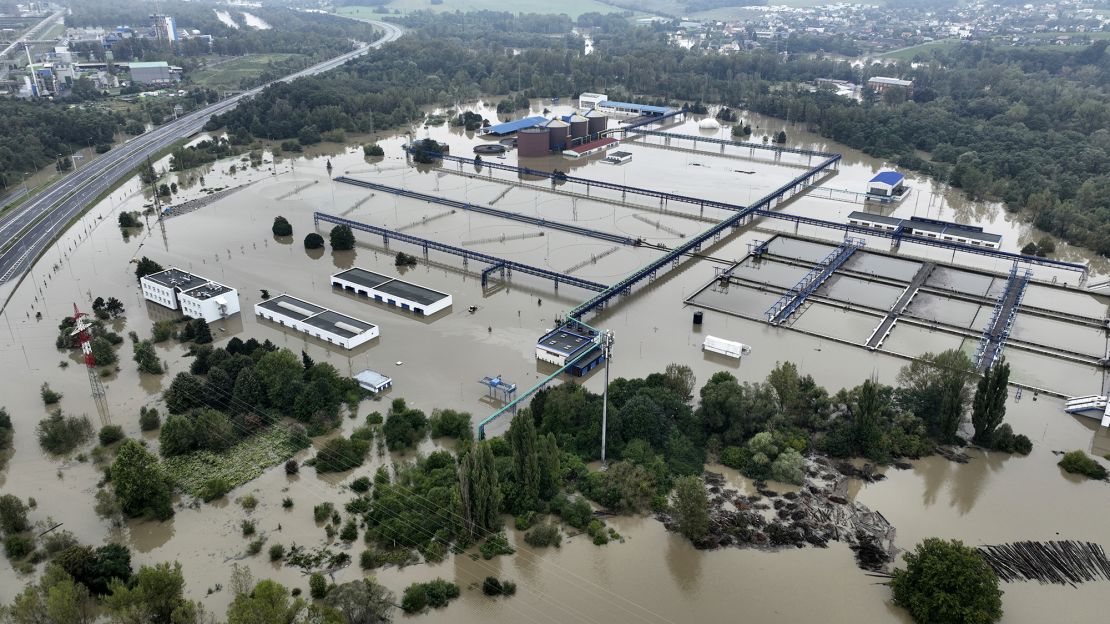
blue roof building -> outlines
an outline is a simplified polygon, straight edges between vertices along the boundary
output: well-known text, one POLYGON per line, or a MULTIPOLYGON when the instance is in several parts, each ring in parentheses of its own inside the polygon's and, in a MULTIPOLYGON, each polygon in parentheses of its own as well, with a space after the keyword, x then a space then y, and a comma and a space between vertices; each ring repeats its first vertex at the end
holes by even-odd
POLYGON ((867 195, 883 198, 887 198, 900 197, 904 195, 906 190, 904 184, 905 179, 903 174, 893 171, 882 171, 876 175, 868 182, 867 189, 867 195))
POLYGON ((537 126, 547 121, 546 117, 540 116, 533 116, 514 121, 507 122, 490 126, 482 132, 488 134, 503 135, 511 134, 523 129, 537 126))

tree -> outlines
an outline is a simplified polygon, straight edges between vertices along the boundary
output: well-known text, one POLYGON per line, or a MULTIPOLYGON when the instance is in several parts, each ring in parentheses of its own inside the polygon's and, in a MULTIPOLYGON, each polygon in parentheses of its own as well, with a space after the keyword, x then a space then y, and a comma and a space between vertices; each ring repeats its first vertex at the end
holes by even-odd
POLYGON ((562 488, 563 482, 561 467, 561 453, 554 434, 550 433, 538 438, 538 462, 540 475, 539 482, 539 495, 542 500, 549 500, 562 488))
POLYGON ((189 453, 196 449, 197 444, 196 437, 196 426, 194 420, 187 415, 175 414, 168 417, 159 433, 159 449, 162 456, 169 457, 189 453))
POLYGON ((916 622, 935 624, 985 624, 999 620, 1002 615, 1001 592, 998 577, 974 548, 966 546, 958 540, 950 541, 930 537, 916 546, 914 552, 905 554, 906 568, 894 570, 891 586, 895 603, 907 610, 916 622))
POLYGON ((236 595, 228 609, 228 617, 227 624, 289 624, 297 620, 299 615, 305 608, 305 601, 300 598, 290 599, 290 591, 283 585, 268 579, 260 582, 249 592, 236 595))
POLYGON ((674 517, 682 534, 693 541, 701 540, 707 534, 709 521, 708 508, 709 504, 706 489, 700 476, 690 475, 676 479, 672 507, 674 517))
POLYGON ((537 440, 533 419, 530 413, 518 412, 512 419, 507 436, 512 452, 513 480, 520 493, 517 512, 535 509, 538 503, 540 484, 540 473, 537 440))
POLYGON ((11 605, 0 610, 0 617, 4 622, 14 624, 92 624, 96 619, 96 606, 87 589, 78 583, 58 565, 48 565, 39 583, 29 585, 20 593, 16 595, 11 605))
POLYGON ((0 530, 6 534, 19 533, 29 530, 30 526, 27 517, 27 508, 21 499, 11 494, 6 494, 0 497, 0 530))
POLYGON ((284 406, 284 411, 288 411, 296 397, 296 391, 304 372, 301 361, 292 352, 285 349, 269 352, 262 356, 254 367, 254 371, 265 389, 269 404, 276 407, 284 406))
POLYGON ((159 520, 165 520, 173 515, 172 500, 172 483, 166 475, 156 457, 149 452, 133 439, 127 439, 120 445, 116 459, 111 468, 111 475, 116 497, 124 514, 133 517, 144 515, 149 515, 159 520))
POLYGON ((105 305, 105 310, 110 314, 113 319, 123 314, 124 310, 124 306, 121 301, 114 297, 109 297, 105 305))
POLYGON ((995 363, 981 378, 977 387, 972 404, 972 413, 971 417, 974 430, 973 442, 985 447, 993 447, 995 430, 1003 423, 1006 410, 1006 400, 1008 396, 1008 381, 1010 370, 1009 364, 1003 361, 995 363))
POLYGON ((201 612, 200 606, 184 598, 185 581, 180 563, 174 562, 141 567, 134 577, 132 583, 126 584, 119 580, 113 581, 109 586, 110 594, 104 598, 103 603, 109 613, 122 623, 163 624, 199 624, 201 612))
POLYGON ((172 414, 180 414, 203 405, 203 382, 197 377, 189 373, 182 372, 177 374, 164 394, 167 410, 172 414))
POLYGON ((116 363, 118 359, 113 346, 104 336, 95 336, 89 343, 90 349, 95 362, 99 366, 108 366, 116 363))
POLYGON ((37 430, 38 441, 43 449, 50 453, 58 455, 69 453, 89 439, 93 432, 91 423, 87 417, 64 416, 60 409, 55 409, 48 418, 42 420, 38 423, 37 430))
POLYGON ((196 413, 195 420, 195 438, 197 448, 214 452, 221 452, 230 447, 236 440, 235 431, 227 415, 217 410, 211 409, 203 409, 196 413))
POLYGON ((355 244, 355 237, 350 227, 345 225, 337 225, 330 231, 330 239, 331 245, 334 251, 343 251, 353 249, 355 244))
POLYGON ((156 353, 153 342, 149 340, 143 340, 133 345, 133 358, 137 365, 140 372, 150 374, 163 374, 163 370, 161 362, 156 353))
POLYGON ((322 236, 315 232, 307 234, 304 240, 304 245, 305 249, 319 249, 324 248, 325 242, 322 236))
POLYGON ((392 404, 388 415, 383 425, 382 432, 385 438, 387 446, 391 451, 403 450, 416 447, 419 442, 426 435, 427 419, 422 411, 407 407, 403 399, 395 399, 392 404))
POLYGON ((229 407, 232 413, 239 413, 259 409, 265 405, 266 395, 263 385, 252 367, 240 370, 236 378, 232 393, 232 400, 229 407))
POLYGON ((688 366, 675 363, 667 364, 664 375, 664 385, 684 400, 687 401, 691 400, 693 396, 693 391, 696 386, 696 378, 693 373, 692 369, 688 366))
POLYGON ((213 343, 213 338, 208 323, 203 319, 198 318, 190 322, 193 329, 194 341, 195 343, 200 345, 213 343))
POLYGON ((324 598, 327 592, 327 584, 326 580, 322 574, 317 572, 310 575, 309 581, 310 595, 315 599, 320 599, 324 598))
POLYGON ((137 263, 135 272, 137 279, 141 279, 142 277, 164 271, 164 268, 158 263, 144 256, 137 263))
POLYGON ((276 216, 272 226, 272 233, 276 236, 291 236, 293 233, 293 229, 291 224, 287 219, 282 216, 276 216))
POLYGON ((470 440, 473 436, 473 428, 470 414, 465 412, 458 412, 450 409, 442 410, 436 409, 432 414, 428 421, 431 437, 450 437, 460 440, 470 440))
POLYGON ((488 441, 483 441, 474 446, 463 457, 459 471, 459 495, 465 530, 472 539, 485 532, 493 531, 500 527, 500 516, 501 494, 493 454, 488 441))
POLYGON ((902 408, 912 412, 925 421, 929 434, 943 443, 960 442, 956 434, 970 398, 970 383, 974 373, 974 365, 966 354, 956 348, 938 354, 926 353, 902 369, 898 378, 900 386, 897 399, 902 408))
POLYGON ((346 624, 382 624, 390 622, 395 602, 395 595, 383 586, 370 579, 362 579, 338 585, 331 590, 324 599, 324 604, 340 612, 345 619, 346 624))

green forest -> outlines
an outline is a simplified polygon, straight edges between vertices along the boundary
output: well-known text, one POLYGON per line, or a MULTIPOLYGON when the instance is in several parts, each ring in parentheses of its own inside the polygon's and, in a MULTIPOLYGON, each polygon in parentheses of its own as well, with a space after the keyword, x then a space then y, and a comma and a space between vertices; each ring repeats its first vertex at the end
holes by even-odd
POLYGON ((400 40, 328 74, 280 86, 212 122, 210 128, 228 127, 244 141, 248 136, 292 140, 308 125, 320 133, 337 128, 360 132, 419 121, 419 106, 434 104, 451 105, 480 97, 520 93, 533 98, 602 90, 615 99, 717 103, 780 117, 872 155, 919 170, 965 190, 974 199, 996 199, 1062 239, 1110 255, 1110 179, 1106 165, 1110 142, 1107 88, 1110 63, 1104 41, 1076 51, 1003 49, 985 45, 957 47, 916 68, 904 65, 884 68, 881 73, 914 79, 916 87, 911 99, 895 93, 859 104, 804 85, 820 77, 864 81, 879 68, 854 69, 851 65, 806 54, 783 56, 765 52, 708 56, 669 45, 660 28, 632 26, 618 15, 583 14, 577 22, 594 28, 595 54, 584 55, 570 19, 475 12, 467 15, 417 14, 400 20, 415 31, 400 40), (505 49, 525 45, 517 55, 505 49))

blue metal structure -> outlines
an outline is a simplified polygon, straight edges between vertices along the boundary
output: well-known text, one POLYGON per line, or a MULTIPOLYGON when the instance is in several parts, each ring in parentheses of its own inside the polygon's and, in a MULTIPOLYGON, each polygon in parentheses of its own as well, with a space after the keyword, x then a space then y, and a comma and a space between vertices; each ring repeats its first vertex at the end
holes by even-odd
POLYGON ((1021 254, 909 234, 905 233, 906 227, 900 227, 892 231, 874 228, 842 222, 836 222, 800 215, 780 213, 758 208, 754 213, 759 216, 791 221, 802 224, 891 239, 897 244, 907 242, 1004 259, 1027 264, 1051 267, 1080 272, 1085 276, 1087 269, 1086 265, 1046 258, 1025 255, 1021 254))
POLYGON ((848 237, 845 241, 815 266, 804 276, 785 294, 772 305, 765 313, 768 322, 775 325, 779 325, 788 320, 799 307, 841 266, 860 248, 866 246, 866 241, 848 237))
POLYGON ((534 116, 490 126, 482 130, 482 134, 492 134, 501 135, 510 134, 519 130, 540 125, 548 120, 542 116, 534 116))
POLYGON ((605 285, 562 273, 513 261, 415 236, 337 216, 314 211, 314 222, 317 226, 322 221, 338 225, 345 225, 353 229, 382 236, 386 244, 392 239, 420 246, 426 255, 430 249, 462 257, 465 265, 471 258, 491 265, 501 264, 507 271, 516 271, 554 281, 556 288, 562 283, 593 291, 603 291, 607 289, 605 285))
POLYGON ((1020 273, 1016 262, 1011 269, 1005 288, 995 307, 991 318, 984 331, 975 355, 976 370, 981 373, 988 371, 1001 356, 1005 343, 1008 338, 1027 285, 1031 277, 1031 273, 1028 269, 1020 273))
POLYGON ((488 207, 388 186, 344 176, 339 176, 335 181, 387 193, 454 208, 527 223, 544 228, 562 231, 630 246, 637 246, 640 242, 627 236, 622 236, 570 224, 552 221, 488 207))
POLYGON ((495 377, 485 376, 478 382, 487 386, 489 397, 500 400, 507 403, 511 402, 517 391, 517 384, 508 382, 502 379, 501 374, 495 377))

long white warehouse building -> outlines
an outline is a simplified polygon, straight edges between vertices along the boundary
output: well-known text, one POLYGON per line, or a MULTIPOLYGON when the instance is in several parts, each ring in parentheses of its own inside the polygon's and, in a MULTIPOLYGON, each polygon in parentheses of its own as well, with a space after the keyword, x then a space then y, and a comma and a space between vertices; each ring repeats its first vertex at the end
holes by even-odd
POLYGON ((405 281, 356 267, 330 276, 332 286, 396 307, 411 311, 418 316, 430 316, 452 305, 452 295, 433 290, 405 281))
POLYGON ((140 282, 144 298, 157 304, 173 310, 181 310, 183 314, 193 318, 202 318, 207 322, 212 322, 240 312, 240 302, 235 289, 199 276, 174 268, 169 269, 142 277, 140 282))
POLYGON ((287 294, 282 294, 254 305, 255 314, 260 317, 297 330, 329 343, 336 344, 350 350, 379 336, 380 332, 377 326, 293 297, 287 294))

